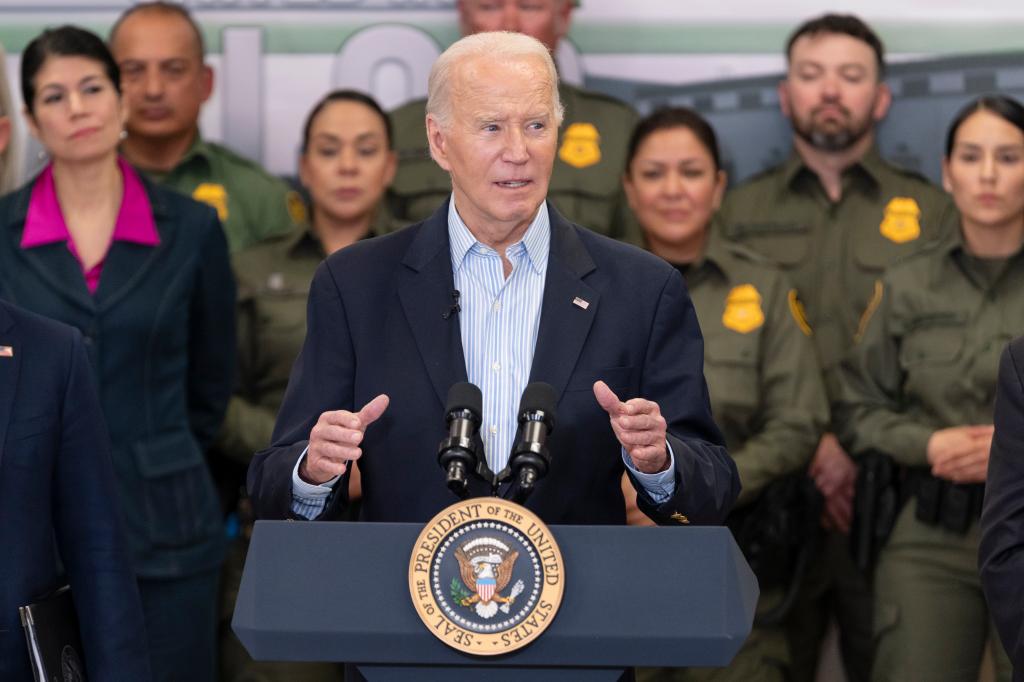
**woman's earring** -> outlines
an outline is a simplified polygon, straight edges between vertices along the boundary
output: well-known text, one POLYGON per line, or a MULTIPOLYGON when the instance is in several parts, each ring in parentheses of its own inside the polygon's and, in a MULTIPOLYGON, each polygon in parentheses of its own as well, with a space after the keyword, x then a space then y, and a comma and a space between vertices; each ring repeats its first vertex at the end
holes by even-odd
POLYGON ((119 138, 122 142, 124 140, 128 137, 128 133, 126 129, 122 129, 119 134, 119 138))
POLYGON ((48 158, 48 152, 44 149, 40 149, 37 154, 39 162, 45 162, 48 158))

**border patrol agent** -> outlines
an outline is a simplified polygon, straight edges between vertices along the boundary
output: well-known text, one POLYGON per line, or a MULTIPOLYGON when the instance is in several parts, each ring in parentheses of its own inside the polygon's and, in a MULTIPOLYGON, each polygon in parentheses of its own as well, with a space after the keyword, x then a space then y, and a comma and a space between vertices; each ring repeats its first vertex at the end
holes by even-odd
MULTIPOLYGON (((879 304, 849 362, 842 367, 836 417, 840 438, 855 455, 874 450, 889 455, 904 468, 903 504, 887 544, 882 548, 875 577, 878 648, 873 678, 877 680, 976 680, 983 649, 993 632, 979 581, 977 564, 983 484, 957 484, 931 475, 926 452, 929 439, 940 428, 991 423, 1000 352, 1024 327, 1024 252, 1005 259, 981 259, 969 253, 958 230, 952 237, 891 268, 880 287, 879 304)), ((1010 680, 1010 665, 1001 646, 992 646, 1000 679, 1010 680)))
MULTIPOLYGON (((721 669, 641 669, 636 676, 644 682, 657 680, 780 681, 788 678, 789 652, 784 630, 778 625, 798 583, 791 576, 801 573, 801 528, 816 528, 820 511, 815 488, 802 476, 828 420, 827 399, 808 326, 796 294, 779 270, 745 247, 722 239, 715 215, 728 179, 720 167, 716 135, 707 121, 688 108, 664 108, 642 119, 630 138, 624 186, 631 207, 641 223, 648 248, 677 267, 685 279, 704 337, 704 371, 714 416, 737 467, 742 486, 736 507, 727 521, 760 581, 761 592, 754 629, 730 665, 721 669), (780 537, 770 529, 786 526, 789 537, 780 537)), ((623 481, 629 522, 638 526, 652 523, 636 509, 631 485, 623 481)))
MULTIPOLYGON (((611 237, 639 243, 639 235, 622 193, 620 179, 625 166, 626 143, 637 119, 636 113, 626 104, 609 96, 560 83, 559 93, 565 112, 558 143, 558 150, 549 187, 548 198, 567 219, 611 237)), ((389 193, 389 201, 396 217, 411 222, 426 219, 451 192, 451 179, 430 157, 425 128, 426 100, 416 100, 392 112, 396 149, 399 156, 399 169, 389 193)), ((568 30, 574 3, 569 0, 489 0, 461 0, 458 5, 462 35, 499 30, 522 32, 537 39, 553 53, 568 30)))
MULTIPOLYGON (((794 128, 794 151, 790 159, 728 193, 720 215, 726 238, 748 246, 780 266, 795 286, 804 305, 830 397, 829 372, 850 348, 879 299, 878 281, 891 263, 916 252, 941 235, 944 215, 953 208, 947 196, 916 174, 883 162, 875 148, 874 127, 887 113, 892 96, 884 81, 884 49, 876 34, 856 16, 828 14, 811 20, 794 30, 787 45, 788 72, 779 87, 780 105, 794 128)), ((851 682, 868 680, 872 657, 871 599, 867 581, 852 561, 849 542, 857 467, 829 432, 820 443, 808 471, 825 498, 821 555, 814 563, 787 624, 793 656, 792 677, 797 682, 810 682, 815 676, 821 643, 831 615, 837 619, 844 667, 851 682)))
POLYGON ((304 205, 299 195, 280 179, 270 175, 255 163, 217 144, 201 140, 197 122, 202 105, 212 94, 213 70, 204 63, 204 46, 201 32, 185 7, 169 3, 151 2, 136 5, 120 15, 111 32, 110 47, 121 68, 123 93, 130 103, 127 136, 120 147, 123 155, 152 179, 215 208, 233 253, 272 234, 286 233, 305 221, 304 205))
POLYGON ((947 135, 943 179, 961 214, 950 218, 946 238, 891 268, 880 286, 880 302, 861 339, 836 373, 839 396, 833 409, 841 438, 854 454, 881 453, 901 466, 893 478, 892 513, 876 530, 891 533, 880 551, 876 574, 875 621, 878 650, 872 677, 879 682, 914 679, 974 682, 987 644, 991 640, 997 677, 1008 682, 1013 671, 1004 650, 998 644, 978 574, 981 508, 994 432, 993 415, 1001 351, 1024 328, 1024 106, 1007 96, 987 95, 966 104, 954 118, 947 135))

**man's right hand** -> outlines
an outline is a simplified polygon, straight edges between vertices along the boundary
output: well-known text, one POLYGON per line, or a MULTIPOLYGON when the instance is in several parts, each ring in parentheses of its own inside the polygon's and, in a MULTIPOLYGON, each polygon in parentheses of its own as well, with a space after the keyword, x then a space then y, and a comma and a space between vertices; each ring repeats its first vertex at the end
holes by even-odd
POLYGON ((821 439, 808 472, 825 499, 821 523, 826 529, 848 534, 852 523, 854 494, 858 468, 839 443, 834 434, 826 432, 821 439))
POLYGON ((311 430, 308 449, 298 472, 301 479, 309 483, 319 485, 345 473, 349 462, 358 460, 363 453, 359 446, 363 439, 366 428, 380 417, 389 405, 389 397, 383 393, 369 402, 358 412, 354 413, 346 410, 330 411, 321 414, 316 425, 311 430))

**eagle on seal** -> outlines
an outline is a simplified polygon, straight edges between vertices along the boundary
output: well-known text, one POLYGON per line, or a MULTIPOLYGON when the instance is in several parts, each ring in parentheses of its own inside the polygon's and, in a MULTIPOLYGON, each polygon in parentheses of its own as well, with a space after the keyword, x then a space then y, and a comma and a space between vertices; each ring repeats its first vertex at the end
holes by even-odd
POLYGON ((462 581, 474 595, 461 600, 460 605, 465 606, 475 605, 478 614, 485 618, 491 618, 497 611, 499 603, 511 603, 515 597, 503 597, 499 594, 507 587, 512 577, 513 567, 519 555, 518 551, 512 550, 497 562, 487 559, 499 559, 495 554, 485 558, 477 557, 469 558, 463 548, 459 547, 453 552, 459 564, 462 581))

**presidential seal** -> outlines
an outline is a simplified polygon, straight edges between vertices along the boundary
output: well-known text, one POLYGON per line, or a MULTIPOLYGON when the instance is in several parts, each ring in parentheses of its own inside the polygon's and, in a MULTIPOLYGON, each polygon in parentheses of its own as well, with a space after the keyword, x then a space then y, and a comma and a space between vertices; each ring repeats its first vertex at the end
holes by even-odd
POLYGON ((429 630, 450 647, 475 655, 494 655, 515 651, 536 639, 552 622, 562 600, 564 575, 562 557, 550 531, 537 516, 522 506, 500 498, 474 498, 459 502, 443 510, 426 525, 416 541, 409 567, 409 589, 416 612, 429 630))

